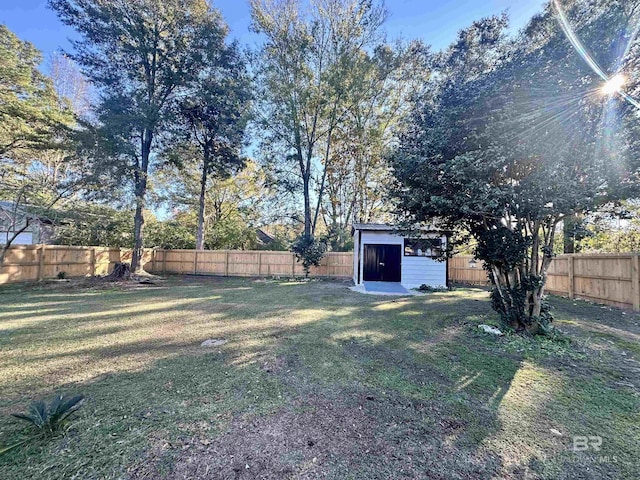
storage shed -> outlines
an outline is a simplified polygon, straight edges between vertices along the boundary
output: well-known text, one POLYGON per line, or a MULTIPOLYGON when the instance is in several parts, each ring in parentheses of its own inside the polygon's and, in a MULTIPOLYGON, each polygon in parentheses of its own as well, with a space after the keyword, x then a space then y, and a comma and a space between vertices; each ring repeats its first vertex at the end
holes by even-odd
POLYGON ((391 225, 383 224, 372 224, 354 223, 352 230, 354 242, 354 283, 361 286, 366 282, 392 282, 401 284, 405 288, 417 288, 424 284, 433 287, 446 287, 448 282, 447 275, 447 261, 436 261, 439 252, 446 247, 447 237, 446 233, 432 228, 421 229, 419 235, 408 237, 401 234, 391 225))

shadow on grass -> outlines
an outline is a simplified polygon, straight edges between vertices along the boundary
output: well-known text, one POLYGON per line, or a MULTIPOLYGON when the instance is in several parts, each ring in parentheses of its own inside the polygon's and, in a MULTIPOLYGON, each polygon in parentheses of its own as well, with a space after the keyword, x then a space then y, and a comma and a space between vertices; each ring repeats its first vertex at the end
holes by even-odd
MULTIPOLYGON (((32 362, 34 371, 14 381, 13 394, 3 394, 4 411, 15 410, 36 392, 71 391, 85 394, 88 400, 69 435, 46 444, 35 445, 0 459, 0 467, 12 478, 59 478, 80 477, 185 478, 284 478, 295 476, 338 478, 485 478, 504 475, 516 477, 537 466, 535 448, 527 452, 515 437, 496 445, 491 442, 505 430, 504 402, 518 415, 539 416, 554 395, 545 389, 533 390, 537 397, 527 405, 527 382, 539 381, 521 355, 496 350, 496 340, 476 335, 472 328, 491 315, 484 293, 472 290, 393 300, 355 294, 338 285, 321 282, 298 285, 233 279, 211 282, 203 278, 183 284, 176 278, 170 288, 145 292, 108 292, 88 306, 69 295, 75 306, 61 309, 65 318, 49 318, 49 329, 35 340, 35 331, 15 329, 2 353, 9 351, 15 369, 32 362), (215 349, 202 349, 199 342, 210 337, 225 337, 230 343, 215 349), (67 383, 69 363, 80 371, 79 380, 67 383), (26 348, 34 341, 52 351, 26 348), (122 304, 122 312, 102 313, 122 304), (83 315, 94 312, 89 322, 83 315), (503 452, 505 445, 516 452, 503 452)), ((7 442, 21 434, 16 422, 3 425, 2 442, 7 442)), ((50 292, 29 299, 30 308, 39 301, 50 302, 50 292)))

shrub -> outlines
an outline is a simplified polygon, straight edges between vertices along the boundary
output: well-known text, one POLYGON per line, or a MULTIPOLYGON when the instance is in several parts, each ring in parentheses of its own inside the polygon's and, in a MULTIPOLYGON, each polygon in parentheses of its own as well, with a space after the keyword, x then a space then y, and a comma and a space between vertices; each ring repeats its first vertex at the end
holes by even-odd
POLYGON ((435 292, 441 292, 449 290, 446 287, 442 286, 438 286, 434 287, 426 284, 422 284, 421 286, 416 289, 419 290, 417 291, 430 293, 435 292))
POLYGON ((308 277, 311 266, 319 266, 320 263, 326 252, 326 244, 317 240, 313 236, 301 235, 296 239, 292 245, 291 250, 295 255, 298 262, 302 262, 305 273, 305 277, 308 277))
POLYGON ((63 279, 66 279, 67 275, 68 274, 64 271, 60 271, 59 273, 58 271, 57 278, 61 280, 63 279))

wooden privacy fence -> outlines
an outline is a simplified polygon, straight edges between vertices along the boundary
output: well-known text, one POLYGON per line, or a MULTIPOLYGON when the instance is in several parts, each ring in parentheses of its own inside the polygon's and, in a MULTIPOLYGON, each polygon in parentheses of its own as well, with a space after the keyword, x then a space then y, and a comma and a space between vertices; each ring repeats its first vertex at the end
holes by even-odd
MULTIPOLYGON (((640 255, 630 254, 560 255, 553 260, 548 273, 547 292, 640 311, 640 255)), ((157 274, 168 273, 235 276, 304 276, 303 268, 291 252, 271 251, 238 251, 224 250, 208 251, 147 249, 144 258, 146 270, 157 274)), ((69 277, 107 275, 118 261, 130 261, 132 250, 106 247, 81 247, 42 245, 10 246, 0 273, 0 284, 54 278, 62 271, 69 277)), ((472 257, 460 255, 449 259, 448 266, 450 283, 488 285, 486 274, 479 261, 474 268, 470 264, 472 257)), ((317 277, 350 278, 353 274, 353 254, 349 252, 343 253, 331 252, 324 257, 319 267, 312 267, 309 275, 317 277)))
MULTIPOLYGON (((147 271, 154 273, 175 273, 205 275, 244 276, 304 276, 304 269, 292 253, 276 251, 206 251, 147 249, 143 260, 147 271)), ((103 275, 109 274, 117 261, 131 262, 131 250, 118 248, 39 245, 27 245, 25 246, 11 246, 7 251, 5 261, 0 271, 0 284, 27 281, 36 281, 56 277, 59 272, 65 272, 68 277, 103 275)), ((320 266, 311 268, 310 276, 348 278, 352 276, 353 268, 353 253, 343 253, 331 252, 324 257, 320 266)))
POLYGON ((466 255, 458 255, 448 259, 448 277, 450 282, 471 285, 488 285, 488 280, 486 271, 483 268, 481 262, 476 262, 475 267, 471 267, 470 263, 474 256, 466 255))
MULTIPOLYGON (((151 261, 144 266, 149 271, 155 273, 175 273, 205 275, 244 276, 304 276, 304 270, 302 264, 296 261, 295 255, 289 252, 277 251, 256 251, 206 250, 202 251, 190 250, 168 250, 154 249, 151 254, 151 261)), ((311 267, 310 275, 316 277, 329 277, 348 278, 353 276, 353 253, 330 252, 323 258, 319 267, 311 267)))
MULTIPOLYGON (((633 253, 626 254, 582 254, 560 255, 554 258, 549 269, 546 290, 550 293, 575 298, 579 298, 599 303, 640 311, 640 279, 639 254, 633 253)), ((451 282, 458 283, 481 285, 488 285, 486 274, 479 261, 476 268, 471 268, 469 263, 473 256, 456 256, 449 260, 449 277, 451 282)))
POLYGON ((25 281, 35 281, 47 278, 55 278, 59 272, 65 272, 67 276, 72 277, 104 275, 110 272, 114 264, 121 260, 121 249, 104 247, 87 247, 40 245, 22 245, 18 246, 11 246, 6 253, 3 265, 0 269, 0 284, 25 281))

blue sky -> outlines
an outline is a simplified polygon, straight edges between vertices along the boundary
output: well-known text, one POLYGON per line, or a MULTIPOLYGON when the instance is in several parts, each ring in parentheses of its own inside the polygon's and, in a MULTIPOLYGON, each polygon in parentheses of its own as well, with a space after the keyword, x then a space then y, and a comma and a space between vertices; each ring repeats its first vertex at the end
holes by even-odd
MULTIPOLYGON (((455 38, 457 31, 479 18, 507 10, 512 20, 512 28, 517 29, 524 25, 531 16, 542 9, 543 0, 387 0, 386 4, 391 15, 385 28, 391 38, 400 36, 406 39, 421 38, 438 50, 447 45, 455 38)), ((45 53, 45 59, 50 52, 60 49, 70 49, 68 38, 73 35, 73 31, 61 24, 54 13, 48 9, 46 0, 0 0, 0 23, 4 23, 22 39, 29 41, 45 53)), ((248 31, 250 20, 248 0, 214 0, 213 5, 221 11, 231 29, 231 36, 246 44, 256 43, 256 37, 248 31)))

